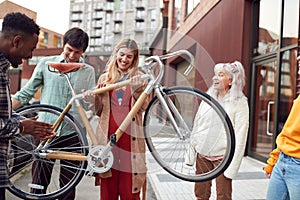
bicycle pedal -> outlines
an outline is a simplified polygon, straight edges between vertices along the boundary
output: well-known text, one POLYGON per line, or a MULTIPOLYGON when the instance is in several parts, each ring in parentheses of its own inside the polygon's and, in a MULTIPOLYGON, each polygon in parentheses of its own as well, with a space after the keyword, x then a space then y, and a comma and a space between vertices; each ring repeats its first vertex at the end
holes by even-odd
POLYGON ((89 177, 96 177, 96 173, 95 172, 87 171, 86 171, 85 175, 89 177))

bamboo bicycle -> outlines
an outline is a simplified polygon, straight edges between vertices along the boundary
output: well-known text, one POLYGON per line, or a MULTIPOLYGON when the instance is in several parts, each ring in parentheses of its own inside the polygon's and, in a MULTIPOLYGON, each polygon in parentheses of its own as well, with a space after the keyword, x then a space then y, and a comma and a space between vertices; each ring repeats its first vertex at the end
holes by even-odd
MULTIPOLYGON (((85 174, 91 175, 108 171, 112 167, 113 157, 111 150, 128 126, 136 113, 143 104, 145 99, 154 90, 154 95, 148 106, 143 118, 144 135, 148 148, 155 159, 166 171, 180 179, 193 182, 210 180, 221 174, 228 166, 233 156, 235 145, 234 132, 229 118, 219 103, 204 92, 194 88, 181 86, 165 87, 160 84, 164 74, 164 66, 162 61, 172 57, 182 56, 190 62, 190 66, 186 70, 185 75, 192 69, 194 61, 193 56, 188 51, 182 50, 161 56, 152 56, 147 58, 142 68, 148 81, 148 85, 118 129, 106 146, 97 145, 94 131, 81 104, 84 94, 75 94, 67 73, 80 67, 76 64, 66 67, 67 64, 49 63, 49 70, 65 77, 73 94, 72 98, 64 110, 48 105, 33 105, 17 110, 22 115, 28 117, 39 114, 39 119, 57 119, 52 122, 57 136, 49 140, 38 143, 29 135, 20 135, 12 141, 8 163, 11 185, 9 189, 14 195, 24 199, 54 199, 64 194, 77 185, 85 174), (195 175, 195 166, 187 166, 184 161, 188 152, 195 115, 200 104, 207 104, 215 113, 215 117, 221 124, 224 130, 225 146, 226 150, 223 160, 212 170, 195 175), (34 166, 35 161, 53 165, 51 180, 48 186, 38 184, 36 180, 43 180, 43 170, 49 170, 49 167, 38 168, 34 166), (84 125, 84 130, 79 124, 68 112, 74 103, 84 125), (73 175, 62 188, 59 184, 62 177, 59 175, 61 168, 73 175), (62 148, 56 148, 59 143, 70 139, 78 141, 62 148), (67 128, 72 130, 72 134, 65 132, 67 128), (86 132, 92 142, 88 142, 86 132), (40 169, 40 173, 35 172, 40 169), (36 192, 40 190, 45 192, 36 192)), ((130 80, 125 81, 94 90, 94 94, 98 94, 130 84, 130 80)))

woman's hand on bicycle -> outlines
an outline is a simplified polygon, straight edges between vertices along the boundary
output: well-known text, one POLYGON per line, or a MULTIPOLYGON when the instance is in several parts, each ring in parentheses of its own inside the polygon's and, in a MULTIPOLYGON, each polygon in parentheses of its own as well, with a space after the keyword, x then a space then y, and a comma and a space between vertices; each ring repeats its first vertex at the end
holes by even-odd
POLYGON ((135 75, 137 76, 133 76, 131 79, 131 86, 134 92, 136 90, 142 86, 144 82, 141 78, 141 75, 135 75))
MULTIPOLYGON (((95 102, 95 94, 91 91, 93 90, 83 90, 85 89, 82 90, 83 94, 83 99, 88 102, 93 103, 95 102)), ((95 87, 92 89, 96 89, 101 88, 106 86, 106 84, 100 83, 95 87)))
POLYGON ((83 94, 83 99, 87 102, 94 103, 95 99, 95 97, 94 93, 93 93, 89 90, 82 90, 83 94))

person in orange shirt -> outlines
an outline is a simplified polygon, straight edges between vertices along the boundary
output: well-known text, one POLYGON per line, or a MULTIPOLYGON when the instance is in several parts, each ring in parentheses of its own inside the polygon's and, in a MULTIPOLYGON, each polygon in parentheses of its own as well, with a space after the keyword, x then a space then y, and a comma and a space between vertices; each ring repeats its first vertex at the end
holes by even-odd
MULTIPOLYGON (((267 161, 267 165, 264 169, 267 175, 270 179, 267 194, 267 200, 282 199, 299 200, 300 198, 300 157, 300 119, 299 115, 300 111, 300 94, 294 101, 292 108, 290 112, 287 120, 280 134, 278 135, 276 140, 277 148, 270 153, 270 157, 267 161)), ((300 56, 297 57, 298 63, 300 60, 300 56)), ((299 68, 298 74, 300 75, 300 63, 299 68)))

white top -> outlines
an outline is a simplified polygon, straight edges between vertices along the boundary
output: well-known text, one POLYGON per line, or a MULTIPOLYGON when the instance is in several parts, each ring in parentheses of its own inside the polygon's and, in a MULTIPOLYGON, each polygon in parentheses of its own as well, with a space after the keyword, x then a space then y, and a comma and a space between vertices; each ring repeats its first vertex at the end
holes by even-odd
MULTIPOLYGON (((226 148, 226 140, 225 131, 221 122, 220 123, 220 119, 209 105, 205 103, 201 103, 195 118, 194 124, 191 136, 191 143, 187 158, 186 159, 186 164, 191 165, 195 164, 196 154, 197 152, 201 155, 211 157, 220 156, 224 155, 226 148)), ((240 97, 240 98, 233 100, 228 93, 224 97, 220 103, 223 107, 231 120, 235 133, 236 145, 233 159, 231 163, 224 173, 225 177, 232 179, 236 176, 241 163, 243 157, 246 144, 248 130, 249 124, 249 111, 247 99, 245 96, 240 97)))

